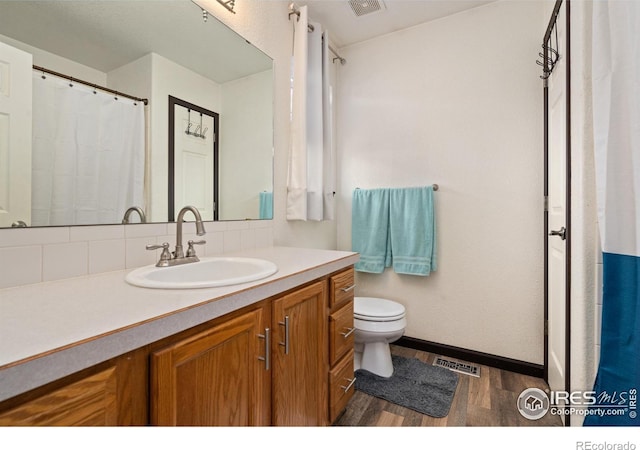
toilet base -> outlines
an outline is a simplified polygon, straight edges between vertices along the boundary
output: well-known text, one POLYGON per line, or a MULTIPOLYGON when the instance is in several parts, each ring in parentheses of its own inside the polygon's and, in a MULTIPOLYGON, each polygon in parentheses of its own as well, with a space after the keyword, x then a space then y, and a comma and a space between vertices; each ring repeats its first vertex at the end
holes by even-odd
POLYGON ((356 345, 354 360, 354 370, 362 369, 366 370, 379 376, 387 378, 392 376, 394 370, 392 363, 390 349, 388 342, 384 341, 380 342, 370 342, 363 345, 356 345))

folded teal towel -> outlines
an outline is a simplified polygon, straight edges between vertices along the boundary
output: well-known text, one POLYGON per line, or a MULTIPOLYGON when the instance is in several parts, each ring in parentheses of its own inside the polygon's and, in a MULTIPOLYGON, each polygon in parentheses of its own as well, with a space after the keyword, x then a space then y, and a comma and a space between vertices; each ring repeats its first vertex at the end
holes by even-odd
POLYGON ((389 206, 390 210, 389 229, 393 269, 396 273, 426 276, 437 269, 436 252, 436 233, 433 196, 433 187, 390 189, 389 206))
POLYGON ((273 193, 264 191, 265 192, 260 192, 259 197, 259 219, 273 219, 273 193))
POLYGON ((375 273, 382 273, 386 267, 391 267, 391 258, 389 240, 389 189, 374 189, 370 190, 356 189, 353 194, 352 209, 352 250, 360 254, 360 260, 355 265, 356 271, 375 273))

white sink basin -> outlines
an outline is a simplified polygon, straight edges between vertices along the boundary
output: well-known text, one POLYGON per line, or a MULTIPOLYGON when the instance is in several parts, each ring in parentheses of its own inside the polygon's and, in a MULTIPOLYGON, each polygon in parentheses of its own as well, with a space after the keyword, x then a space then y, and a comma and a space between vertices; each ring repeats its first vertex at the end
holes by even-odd
POLYGON ((269 261, 256 258, 234 257, 204 257, 198 262, 169 267, 146 266, 134 270, 126 275, 125 280, 130 284, 141 287, 165 289, 183 289, 216 287, 232 285, 253 281, 265 278, 277 272, 277 266, 269 261))

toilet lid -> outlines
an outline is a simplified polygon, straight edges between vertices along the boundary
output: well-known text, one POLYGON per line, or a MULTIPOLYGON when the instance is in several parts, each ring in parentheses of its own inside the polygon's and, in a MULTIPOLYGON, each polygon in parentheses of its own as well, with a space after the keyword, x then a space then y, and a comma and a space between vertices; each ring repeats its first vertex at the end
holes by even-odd
POLYGON ((354 318, 362 320, 377 321, 390 321, 400 319, 405 316, 405 307, 399 303, 386 299, 370 297, 355 297, 354 302, 354 318))

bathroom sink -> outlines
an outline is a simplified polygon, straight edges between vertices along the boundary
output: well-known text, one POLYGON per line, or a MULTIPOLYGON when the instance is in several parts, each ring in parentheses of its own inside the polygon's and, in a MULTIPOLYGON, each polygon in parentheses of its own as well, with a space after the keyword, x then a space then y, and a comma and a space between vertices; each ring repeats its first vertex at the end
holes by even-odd
POLYGON ((126 275, 125 280, 130 284, 141 287, 164 289, 183 289, 216 287, 233 285, 258 280, 269 276, 277 272, 277 266, 270 261, 256 258, 236 257, 203 257, 197 262, 169 267, 146 266, 133 270, 126 275))

